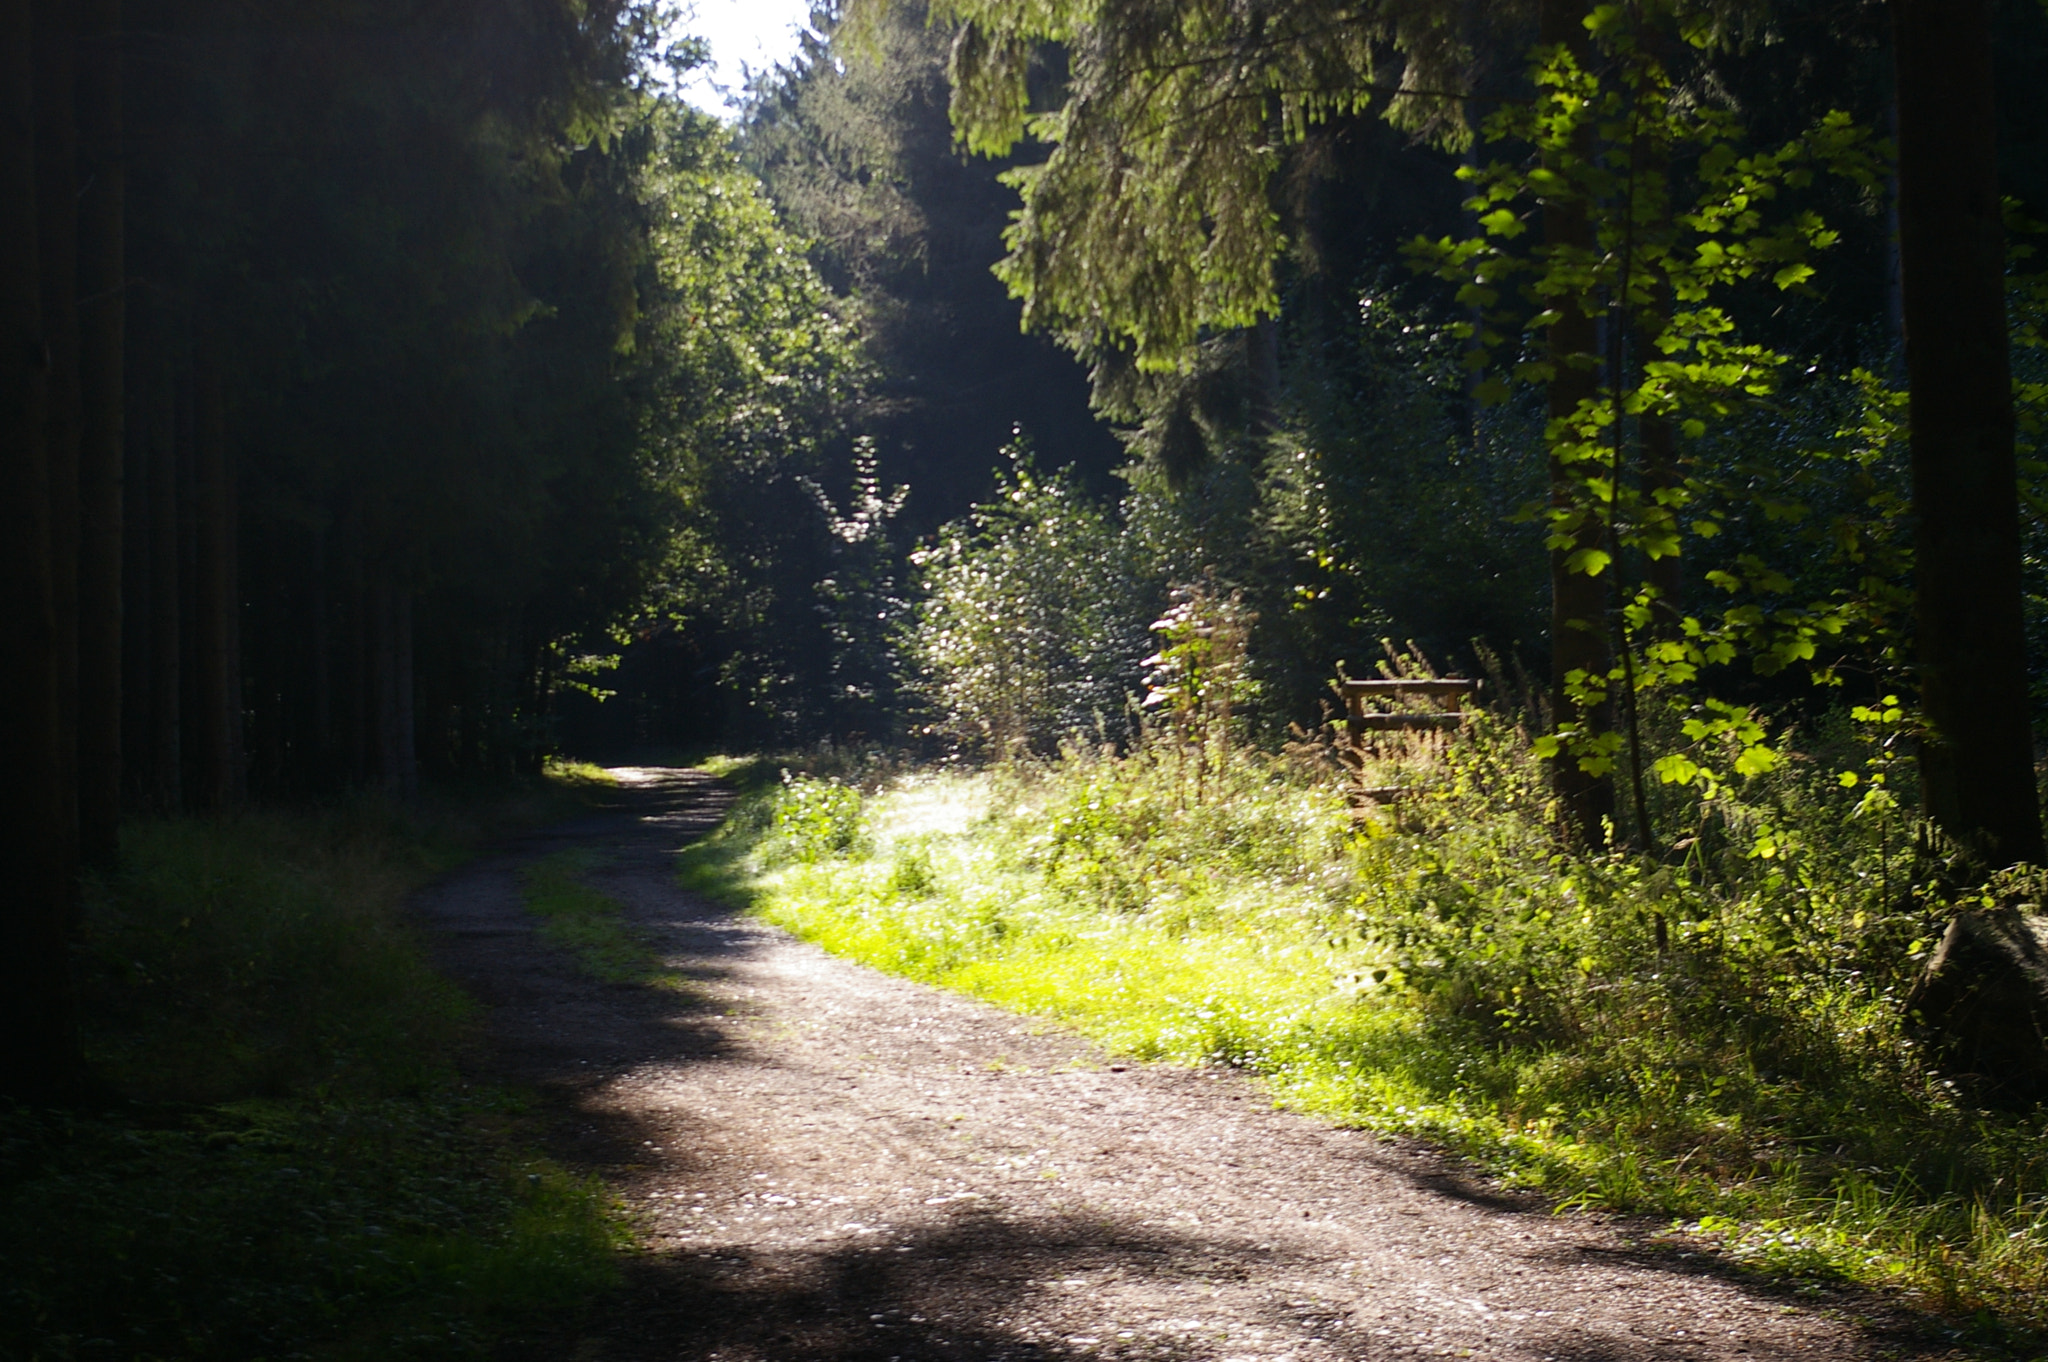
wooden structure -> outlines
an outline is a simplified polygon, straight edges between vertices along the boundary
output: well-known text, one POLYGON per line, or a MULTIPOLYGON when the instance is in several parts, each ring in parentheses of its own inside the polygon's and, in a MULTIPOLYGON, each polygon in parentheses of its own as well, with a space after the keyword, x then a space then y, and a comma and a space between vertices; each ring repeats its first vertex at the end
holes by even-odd
POLYGON ((1447 735, 1464 724, 1468 716, 1463 708, 1464 698, 1477 692, 1479 682, 1460 678, 1345 680, 1339 686, 1345 705, 1344 736, 1336 751, 1352 773, 1353 782, 1348 794, 1354 816, 1362 816, 1369 807, 1392 803, 1428 788, 1420 785, 1368 785, 1366 764, 1381 754, 1381 734, 1447 735), (1400 711, 1377 707, 1419 700, 1434 703, 1433 709, 1400 711))

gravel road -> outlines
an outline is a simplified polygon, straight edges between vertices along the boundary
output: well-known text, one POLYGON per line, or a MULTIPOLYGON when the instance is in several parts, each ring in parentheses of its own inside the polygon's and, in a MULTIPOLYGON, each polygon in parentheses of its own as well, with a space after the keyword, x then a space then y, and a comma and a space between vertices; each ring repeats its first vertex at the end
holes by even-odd
POLYGON ((1881 1308, 1851 1294, 1775 1292, 1649 1225, 1563 1214, 1499 1192, 1434 1153, 1278 1111, 1236 1074, 1123 1064, 1048 1026, 843 961, 675 887, 674 852, 718 821, 725 796, 695 772, 628 767, 617 809, 524 842, 449 879, 421 900, 448 969, 489 1006, 492 1065, 548 1094, 559 1158, 602 1175, 632 1209, 642 1247, 623 1288, 572 1327, 508 1343, 504 1359, 872 1359, 876 1362, 1069 1358, 1265 1360, 1460 1358, 1569 1362, 1888 1358, 1931 1355, 1857 1318, 1881 1308), (517 890, 520 863, 570 845, 598 854, 586 881, 625 904, 689 983, 684 992, 594 983, 537 937, 517 890))

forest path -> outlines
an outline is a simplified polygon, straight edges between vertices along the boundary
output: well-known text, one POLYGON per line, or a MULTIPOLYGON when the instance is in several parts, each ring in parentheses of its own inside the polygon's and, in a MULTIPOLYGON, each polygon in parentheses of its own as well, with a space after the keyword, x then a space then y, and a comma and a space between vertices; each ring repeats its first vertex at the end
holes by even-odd
POLYGON ((504 1359, 813 1359, 933 1362, 943 1359, 1373 1359, 1459 1357, 1557 1362, 1861 1359, 1904 1355, 1904 1345, 1851 1322, 1855 1297, 1774 1295, 1636 1224, 1547 1210, 1488 1188, 1440 1156, 1274 1110, 1253 1085, 1231 1074, 1113 1063, 1087 1042, 1010 1014, 838 959, 675 886, 674 853, 723 814, 725 795, 698 772, 632 768, 613 812, 538 836, 450 878, 421 900, 448 968, 489 1006, 492 1055, 506 1076, 550 1092, 559 1121, 558 1157, 602 1175, 634 1211, 643 1250, 622 1290, 569 1330, 509 1343, 504 1359), (570 845, 598 856, 586 882, 621 901, 690 984, 686 993, 594 982, 538 937, 516 878, 521 863, 570 845))

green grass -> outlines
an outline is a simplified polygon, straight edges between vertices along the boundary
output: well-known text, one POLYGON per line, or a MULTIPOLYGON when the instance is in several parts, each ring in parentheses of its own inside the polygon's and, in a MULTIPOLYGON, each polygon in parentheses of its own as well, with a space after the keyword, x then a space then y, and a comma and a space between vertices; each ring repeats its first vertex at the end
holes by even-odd
POLYGON ((377 1358, 482 1356, 507 1320, 576 1304, 615 1278, 619 1223, 605 1191, 533 1155, 523 1096, 464 1082, 457 1065, 477 1021, 472 1003, 434 971, 400 910, 405 896, 497 832, 557 820, 587 806, 555 784, 428 801, 406 810, 367 800, 328 809, 130 824, 119 871, 89 886, 85 960, 87 1052, 104 1097, 74 1111, 0 1109, 0 1358, 377 1358))
POLYGON ((1898 1000, 1946 909, 1922 900, 1881 901, 1878 885, 1910 882, 1897 833, 1859 822, 1832 772, 1855 752, 1818 750, 1698 811, 1684 862, 1558 855, 1545 830, 1541 769, 1514 728, 1495 721, 1463 745, 1434 794, 1403 819, 1353 828, 1332 785, 1296 761, 1241 755, 1200 803, 1181 762, 1155 749, 1120 758, 1076 750, 1046 767, 976 775, 905 774, 866 789, 796 778, 751 797, 719 835, 686 856, 683 875, 844 956, 1074 1026, 1126 1055, 1171 1063, 1232 1065, 1261 1076, 1278 1103, 1351 1125, 1435 1140, 1560 1203, 1666 1216, 1764 1275, 1841 1278, 1904 1294, 1987 1344, 2031 1355, 2048 1327, 2048 1145, 2043 1119, 1978 1112, 1929 1073, 1900 1023, 1898 1000))
POLYGON ((626 920, 620 903, 583 883, 582 876, 602 863, 592 852, 571 849, 549 855, 522 868, 521 877, 527 908, 542 920, 542 937, 573 955, 584 972, 604 982, 678 988, 680 976, 663 969, 661 955, 626 920))
POLYGON ((619 781, 606 769, 593 763, 560 757, 549 757, 544 764, 545 775, 551 781, 568 788, 609 790, 618 788, 619 781))

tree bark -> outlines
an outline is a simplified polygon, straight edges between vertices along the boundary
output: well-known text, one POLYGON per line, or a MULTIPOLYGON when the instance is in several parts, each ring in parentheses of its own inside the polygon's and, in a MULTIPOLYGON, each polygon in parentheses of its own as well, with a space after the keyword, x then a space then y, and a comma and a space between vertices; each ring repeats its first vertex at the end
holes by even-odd
POLYGON ((81 413, 79 468, 80 523, 78 593, 79 809, 82 853, 88 864, 111 866, 118 852, 122 751, 121 743, 123 482, 125 447, 125 200, 119 0, 86 0, 80 5, 78 99, 81 164, 78 273, 81 413))
MULTIPOLYGON (((124 502, 132 510, 124 515, 123 534, 122 698, 123 812, 149 807, 148 766, 152 663, 149 636, 155 601, 151 588, 151 450, 149 438, 151 416, 149 384, 145 381, 124 384, 128 402, 125 430, 124 502)), ((147 373, 147 362, 132 357, 126 362, 140 377, 147 373)), ((140 349, 131 338, 131 348, 140 349)))
POLYGON ((2014 422, 2005 309, 2005 249, 1996 162, 1991 9, 1988 0, 1893 0, 1898 122, 1899 236, 1910 409, 1910 445, 1915 515, 1917 661, 1927 729, 1919 753, 1927 815, 1987 868, 2044 859, 2026 679, 2014 422))
POLYGON ((182 605, 184 597, 180 494, 178 395, 175 369, 170 356, 171 330, 167 325, 157 342, 164 348, 154 359, 149 400, 149 534, 151 605, 148 630, 151 671, 147 714, 148 748, 145 754, 150 805, 164 814, 179 812, 183 803, 183 750, 182 605))
POLYGON ((235 510, 221 378, 208 359, 196 365, 197 385, 194 622, 194 742, 197 748, 193 802, 212 811, 237 804, 242 791, 241 716, 235 510))
MULTIPOLYGON (((1606 578, 1566 568, 1575 549, 1601 547, 1604 529, 1591 517, 1577 530, 1573 546, 1550 552, 1552 705, 1556 724, 1583 722, 1601 730, 1611 726, 1607 706, 1584 712, 1567 694, 1566 677, 1575 670, 1603 676, 1609 669, 1606 578)), ((1554 427, 1599 395, 1598 333, 1594 318, 1570 299, 1559 302, 1560 318, 1548 328, 1547 352, 1554 373, 1547 386, 1547 414, 1554 427)), ((1553 764, 1553 786, 1560 805, 1562 833, 1579 846, 1602 846, 1615 809, 1612 777, 1590 775, 1567 753, 1553 764)), ((1591 53, 1582 0, 1541 0, 1539 41, 1564 45, 1584 63, 1591 53)), ((1595 238, 1584 203, 1555 202, 1545 205, 1543 216, 1544 245, 1551 253, 1591 251, 1595 238)), ((1554 509, 1578 508, 1583 499, 1570 469, 1554 455, 1550 462, 1550 503, 1554 509)))
POLYGON ((387 786, 398 798, 409 801, 417 797, 419 785, 415 707, 414 604, 411 590, 399 587, 392 592, 394 732, 390 743, 395 765, 387 775, 387 786))
MULTIPOLYGON (((50 357, 45 434, 48 461, 52 606, 57 636, 59 726, 66 735, 77 731, 80 405, 79 370, 80 337, 76 287, 77 236, 76 15, 71 0, 39 0, 35 7, 35 98, 37 130, 39 253, 42 328, 50 357)), ((59 751, 61 798, 75 811, 78 774, 75 749, 68 743, 59 751)), ((68 835, 77 836, 74 813, 68 835)))
POLYGON ((306 607, 306 623, 309 658, 308 742, 311 756, 309 773, 317 785, 324 789, 335 779, 330 606, 329 534, 325 528, 316 528, 309 537, 308 589, 306 607))
POLYGON ((371 731, 369 744, 376 783, 387 795, 398 795, 398 754, 396 748, 397 710, 397 681, 395 595, 384 572, 379 571, 372 577, 368 593, 369 627, 368 671, 370 686, 371 731))
POLYGON ((33 1100, 62 1096, 80 1079, 71 952, 76 920, 76 871, 69 802, 63 797, 57 623, 53 597, 51 492, 47 425, 51 356, 43 326, 37 204, 34 34, 30 0, 0 0, 0 637, 7 639, 8 659, 0 671, 0 856, 8 887, 0 906, 0 1092, 33 1100))

